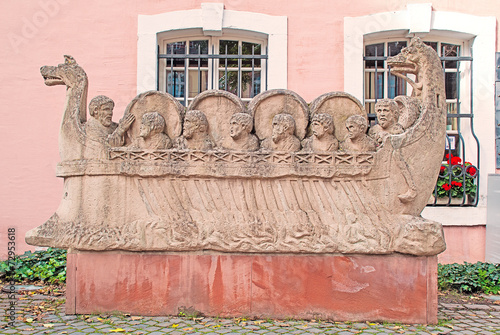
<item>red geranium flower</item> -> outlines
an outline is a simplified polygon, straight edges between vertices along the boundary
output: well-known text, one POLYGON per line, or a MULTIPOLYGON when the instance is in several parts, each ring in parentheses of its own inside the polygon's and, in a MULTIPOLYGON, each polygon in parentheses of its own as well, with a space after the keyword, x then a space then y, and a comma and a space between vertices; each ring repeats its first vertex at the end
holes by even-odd
POLYGON ((442 188, 447 191, 451 189, 451 185, 449 184, 444 184, 443 183, 442 188))
POLYGON ((461 163, 461 159, 458 157, 452 157, 451 160, 451 164, 453 165, 457 165, 461 163))
POLYGON ((449 159, 449 158, 453 157, 453 154, 447 154, 446 153, 445 158, 449 159))
POLYGON ((451 182, 452 186, 461 187, 462 185, 462 183, 461 182, 453 181, 451 182))
POLYGON ((472 166, 469 166, 467 169, 467 173, 471 176, 475 176, 477 172, 476 168, 472 166))
POLYGON ((445 166, 441 166, 440 169, 441 172, 445 172, 446 168, 445 166))

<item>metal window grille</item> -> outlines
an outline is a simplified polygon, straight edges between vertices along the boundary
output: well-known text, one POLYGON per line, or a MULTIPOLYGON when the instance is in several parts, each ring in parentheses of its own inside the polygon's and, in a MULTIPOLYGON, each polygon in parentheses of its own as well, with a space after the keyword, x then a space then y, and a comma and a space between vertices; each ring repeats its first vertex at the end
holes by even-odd
MULTIPOLYGON (((473 94, 473 66, 472 47, 470 51, 470 56, 460 56, 460 46, 435 42, 424 42, 435 49, 439 50, 445 76, 446 101, 448 105, 446 147, 440 173, 432 196, 427 206, 477 206, 479 190, 480 156, 480 142, 474 131, 473 94), (467 155, 467 145, 476 147, 475 165, 466 161, 473 155, 467 155), (462 106, 464 93, 468 96, 469 107, 462 106), (462 84, 468 84, 467 92, 461 92, 462 84)), ((365 65, 365 95, 364 99, 370 125, 377 124, 374 106, 378 99, 406 94, 406 86, 390 73, 390 67, 386 65, 386 59, 398 53, 406 44, 406 40, 396 42, 388 42, 371 45, 372 50, 365 49, 364 61, 365 65), (391 51, 391 46, 395 47, 391 51)))
MULTIPOLYGON (((244 53, 240 42, 237 47, 237 54, 228 50, 228 44, 224 45, 224 53, 216 53, 215 44, 202 50, 202 45, 198 44, 196 50, 189 50, 184 47, 184 53, 176 53, 173 42, 171 47, 167 48, 167 53, 161 54, 159 45, 157 52, 157 90, 160 90, 160 71, 165 71, 166 91, 178 99, 186 107, 192 97, 208 89, 218 89, 228 91, 245 100, 249 100, 262 91, 267 90, 268 66, 268 53, 267 46, 263 52, 256 50, 256 43, 246 43, 250 46, 244 53), (166 66, 159 64, 164 58, 166 66), (210 81, 208 77, 210 71, 210 81)), ((219 41, 223 42, 239 42, 237 41, 219 41)))

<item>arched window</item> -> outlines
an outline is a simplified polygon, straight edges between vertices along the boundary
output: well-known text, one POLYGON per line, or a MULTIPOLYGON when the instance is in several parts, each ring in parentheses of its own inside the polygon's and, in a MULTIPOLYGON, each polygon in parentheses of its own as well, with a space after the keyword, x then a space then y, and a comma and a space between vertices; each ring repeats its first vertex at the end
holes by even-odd
POLYGON ((266 89, 287 88, 287 44, 288 32, 286 16, 274 16, 260 13, 226 10, 222 3, 202 3, 200 9, 184 10, 151 15, 139 15, 138 20, 137 87, 138 94, 150 90, 159 90, 172 93, 186 106, 194 95, 206 89, 225 88, 246 100, 266 89))

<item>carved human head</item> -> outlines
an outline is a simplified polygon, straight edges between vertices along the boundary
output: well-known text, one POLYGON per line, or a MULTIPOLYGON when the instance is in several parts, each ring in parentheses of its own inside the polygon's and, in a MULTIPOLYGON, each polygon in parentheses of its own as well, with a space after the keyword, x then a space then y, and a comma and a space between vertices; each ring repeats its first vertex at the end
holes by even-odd
POLYGON ((295 129, 295 120, 290 114, 282 113, 274 116, 272 124, 272 140, 276 143, 289 136, 293 136, 295 129))
POLYGON ((145 138, 151 135, 157 134, 163 132, 166 126, 165 119, 157 112, 148 112, 143 115, 141 121, 140 133, 139 136, 145 138))
POLYGON ((364 116, 360 115, 353 115, 348 118, 347 119, 345 123, 348 133, 348 137, 352 139, 357 139, 366 134, 367 129, 368 125, 367 120, 364 116))
POLYGON ((253 119, 251 115, 247 113, 236 113, 231 116, 230 122, 230 136, 235 140, 240 138, 246 134, 248 134, 252 131, 253 123, 253 119))
POLYGON ((90 101, 89 106, 89 111, 90 115, 98 120, 103 126, 108 127, 112 124, 112 118, 114 105, 114 101, 108 97, 103 95, 100 95, 95 97, 90 101))
POLYGON ((400 112, 397 104, 394 100, 390 99, 380 99, 375 105, 375 109, 377 116, 378 122, 382 128, 386 129, 390 127, 398 122, 400 112))
POLYGON ((204 113, 198 110, 192 110, 187 112, 184 119, 183 132, 184 138, 188 139, 192 138, 196 133, 201 134, 206 134, 208 131, 208 121, 204 113))
POLYGON ((314 136, 318 138, 322 138, 325 134, 333 134, 334 130, 334 124, 332 116, 328 114, 318 113, 313 116, 311 124, 312 131, 314 136))

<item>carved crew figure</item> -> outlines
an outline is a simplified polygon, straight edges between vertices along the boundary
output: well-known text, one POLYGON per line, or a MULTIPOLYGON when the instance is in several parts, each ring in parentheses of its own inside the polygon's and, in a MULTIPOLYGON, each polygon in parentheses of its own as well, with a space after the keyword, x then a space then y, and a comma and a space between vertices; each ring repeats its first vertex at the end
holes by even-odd
POLYGON ((346 139, 342 142, 340 146, 342 150, 352 152, 358 152, 375 151, 376 147, 376 144, 373 139, 366 135, 367 128, 368 126, 366 118, 360 115, 352 115, 347 119, 345 123, 348 133, 346 139))
POLYGON ((266 150, 285 151, 293 152, 300 150, 300 140, 294 135, 295 131, 295 120, 290 114, 282 113, 274 116, 272 124, 272 137, 265 139, 262 143, 262 148, 266 150))
POLYGON ((251 133, 253 126, 253 119, 251 115, 246 113, 234 113, 230 120, 230 135, 232 140, 228 141, 228 149, 246 151, 255 151, 259 149, 259 141, 257 137, 251 133))
POLYGON ((377 116, 378 124, 370 128, 370 136, 372 136, 379 145, 383 143, 384 139, 389 135, 394 134, 399 134, 404 131, 403 127, 398 123, 399 115, 399 109, 397 104, 394 100, 390 99, 380 99, 375 105, 375 109, 377 116))
POLYGON ((303 151, 334 151, 338 149, 339 145, 338 141, 334 135, 334 125, 332 116, 328 114, 324 114, 318 113, 313 116, 311 126, 313 135, 307 138, 302 141, 303 151))
POLYGON ((164 132, 166 126, 165 119, 157 112, 150 112, 146 113, 142 116, 139 137, 133 142, 133 147, 137 147, 143 149, 167 149, 171 147, 172 143, 170 139, 164 132))
POLYGON ((204 113, 197 110, 191 110, 186 113, 183 126, 183 135, 177 138, 175 145, 175 147, 179 149, 200 150, 210 150, 214 148, 214 144, 208 133, 208 122, 204 113))
POLYGON ((95 97, 90 101, 89 110, 91 117, 85 125, 86 134, 89 139, 106 143, 113 147, 122 146, 124 143, 124 133, 128 130, 135 119, 134 115, 130 114, 120 120, 119 124, 112 121, 114 104, 113 100, 103 95, 100 95, 95 97))

